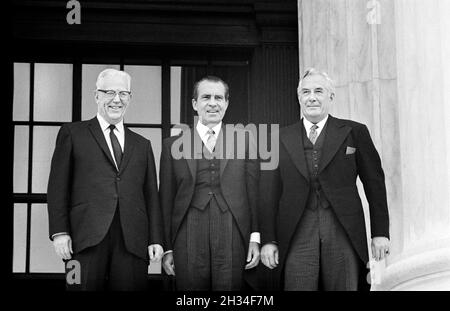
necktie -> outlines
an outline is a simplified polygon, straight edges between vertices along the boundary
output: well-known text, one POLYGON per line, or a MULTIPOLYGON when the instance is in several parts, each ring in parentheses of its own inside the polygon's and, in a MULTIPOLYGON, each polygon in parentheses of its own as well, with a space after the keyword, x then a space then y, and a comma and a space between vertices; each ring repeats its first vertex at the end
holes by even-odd
POLYGON ((214 135, 216 133, 211 129, 209 129, 207 133, 208 137, 207 136, 207 141, 205 145, 210 152, 212 153, 216 142, 216 139, 214 135))
POLYGON ((110 132, 110 138, 113 150, 115 160, 118 168, 120 167, 120 165, 122 157, 122 150, 119 142, 118 139, 114 133, 115 125, 110 124, 112 125, 109 126, 110 132))
POLYGON ((314 123, 311 127, 310 132, 308 137, 309 139, 312 143, 313 144, 315 144, 317 137, 317 133, 316 129, 319 127, 315 124, 314 123))

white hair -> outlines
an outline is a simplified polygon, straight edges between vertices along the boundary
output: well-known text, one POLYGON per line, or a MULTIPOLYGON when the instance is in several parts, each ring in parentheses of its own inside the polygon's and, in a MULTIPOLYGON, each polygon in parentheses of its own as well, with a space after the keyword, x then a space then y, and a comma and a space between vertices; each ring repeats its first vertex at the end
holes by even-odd
POLYGON ((99 90, 102 80, 108 76, 113 76, 115 75, 125 77, 127 81, 127 87, 130 92, 131 90, 131 76, 126 72, 111 68, 106 68, 108 69, 103 70, 98 76, 96 83, 97 90, 98 88, 99 90))
POLYGON ((305 78, 309 76, 318 75, 322 76, 327 82, 328 84, 327 90, 331 93, 333 97, 335 94, 335 90, 334 81, 330 78, 326 72, 320 71, 314 68, 308 68, 304 73, 301 79, 300 79, 297 91, 299 93, 301 89, 301 86, 305 78))

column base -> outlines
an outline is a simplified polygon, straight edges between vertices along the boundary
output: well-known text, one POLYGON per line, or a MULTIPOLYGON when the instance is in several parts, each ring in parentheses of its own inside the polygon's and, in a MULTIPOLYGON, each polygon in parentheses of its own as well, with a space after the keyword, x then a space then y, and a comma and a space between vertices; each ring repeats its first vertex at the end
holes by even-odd
POLYGON ((398 261, 386 267, 381 279, 380 284, 373 285, 372 290, 379 291, 446 291, 450 290, 450 247, 417 254, 398 261))

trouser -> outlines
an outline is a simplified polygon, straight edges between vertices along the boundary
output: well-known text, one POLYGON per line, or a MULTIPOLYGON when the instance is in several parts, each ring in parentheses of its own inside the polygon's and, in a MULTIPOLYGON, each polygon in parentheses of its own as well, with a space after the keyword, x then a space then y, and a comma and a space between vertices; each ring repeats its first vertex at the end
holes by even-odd
POLYGON ((177 290, 210 290, 214 291, 239 290, 243 289, 243 275, 246 257, 243 241, 234 218, 229 210, 223 211, 218 207, 217 203, 214 199, 202 210, 190 207, 177 235, 174 245, 175 277, 177 290))
MULTIPOLYGON (((77 260, 80 264, 81 281, 80 284, 67 285, 67 290, 81 290, 94 291, 109 290, 132 291, 147 290, 148 261, 136 256, 128 251, 125 246, 120 220, 119 211, 119 207, 117 207, 116 212, 107 234, 100 243, 92 247, 87 248, 78 253, 74 254, 72 259, 77 260)), ((66 273, 71 273, 67 270, 66 273)))
POLYGON ((284 290, 317 290, 321 289, 329 291, 332 290, 357 290, 360 264, 360 260, 349 239, 344 229, 340 223, 331 207, 327 208, 318 207, 317 209, 305 209, 291 243, 291 247, 287 255, 284 274, 284 290))

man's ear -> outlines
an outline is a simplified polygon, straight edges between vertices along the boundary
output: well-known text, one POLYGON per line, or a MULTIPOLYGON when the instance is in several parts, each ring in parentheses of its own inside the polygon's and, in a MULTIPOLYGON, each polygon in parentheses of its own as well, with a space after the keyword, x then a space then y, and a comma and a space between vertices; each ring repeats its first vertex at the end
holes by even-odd
POLYGON ((195 111, 197 111, 197 101, 194 99, 192 99, 192 106, 195 111))
POLYGON ((330 95, 330 100, 334 100, 335 95, 336 94, 332 93, 330 95))

